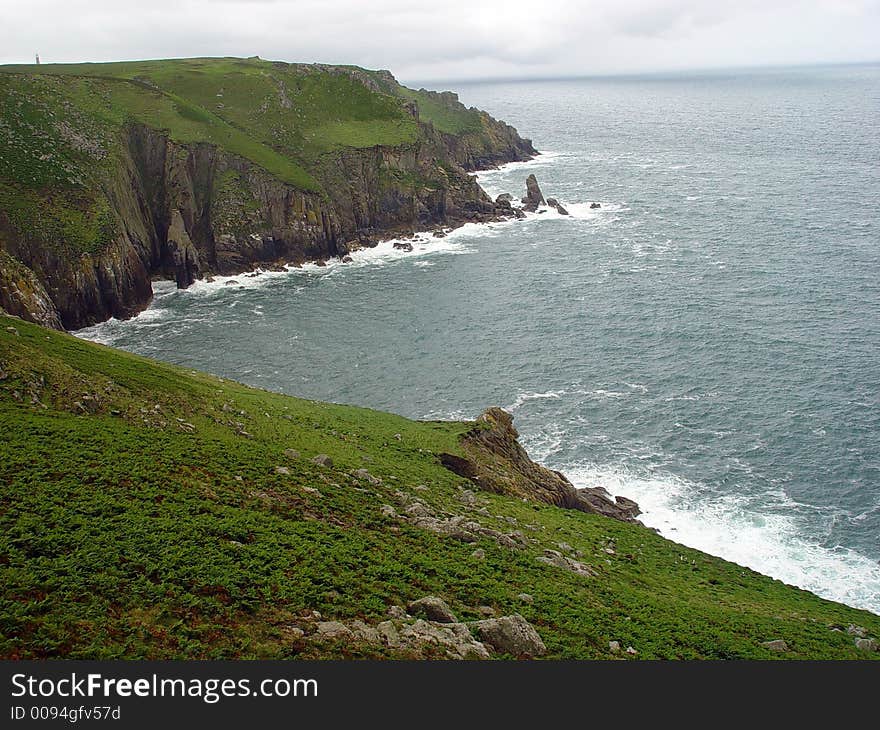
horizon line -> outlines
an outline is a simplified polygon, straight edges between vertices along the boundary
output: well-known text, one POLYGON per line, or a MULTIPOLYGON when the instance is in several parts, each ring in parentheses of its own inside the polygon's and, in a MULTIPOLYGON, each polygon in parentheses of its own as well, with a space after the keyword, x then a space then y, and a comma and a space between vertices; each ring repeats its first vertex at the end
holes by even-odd
POLYGON ((170 61, 235 59, 240 60, 259 60, 271 63, 278 62, 296 65, 355 67, 370 71, 388 70, 400 82, 406 84, 447 84, 470 85, 493 83, 532 83, 602 79, 620 79, 644 77, 660 77, 674 75, 698 75, 755 71, 880 65, 880 59, 841 61, 818 61, 787 63, 771 63, 736 65, 681 67, 650 70, 547 74, 541 75, 503 75, 468 77, 453 77, 413 78, 402 81, 392 69, 369 68, 355 63, 334 63, 323 61, 292 61, 264 58, 258 55, 244 56, 219 55, 215 56, 180 56, 161 58, 146 58, 94 61, 69 61, 47 62, 41 59, 40 63, 0 62, 0 68, 15 66, 30 67, 47 66, 119 64, 130 63, 170 61))

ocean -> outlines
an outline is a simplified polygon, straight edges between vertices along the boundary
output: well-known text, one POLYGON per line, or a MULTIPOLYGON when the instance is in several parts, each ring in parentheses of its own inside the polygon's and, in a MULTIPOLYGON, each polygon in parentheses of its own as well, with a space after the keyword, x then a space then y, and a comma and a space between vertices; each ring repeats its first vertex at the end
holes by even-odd
POLYGON ((217 280, 180 291, 159 282, 153 306, 132 320, 106 322, 76 334, 106 344, 288 394, 373 407, 423 419, 473 418, 491 404, 510 409, 532 458, 565 472, 577 486, 601 486, 639 501, 644 522, 672 540, 712 553, 837 601, 880 613, 880 66, 844 66, 528 82, 448 84, 464 101, 512 124, 543 153, 536 159, 477 175, 487 192, 525 195, 525 176, 534 172, 546 196, 557 197, 572 215, 546 210, 519 222, 464 226, 441 240, 426 235, 410 254, 386 244, 355 254, 355 262, 217 280))

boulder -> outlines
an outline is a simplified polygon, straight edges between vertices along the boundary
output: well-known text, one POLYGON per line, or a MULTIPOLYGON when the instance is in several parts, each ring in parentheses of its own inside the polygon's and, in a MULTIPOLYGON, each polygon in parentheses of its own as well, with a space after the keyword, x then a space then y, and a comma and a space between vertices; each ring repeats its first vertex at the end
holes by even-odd
POLYGON ((356 479, 362 480, 374 485, 378 485, 382 483, 381 479, 373 476, 365 469, 362 468, 355 471, 353 475, 356 479))
POLYGON ((518 614, 513 615, 487 619, 475 622, 471 626, 483 643, 491 646, 496 652, 519 657, 532 657, 541 656, 546 653, 546 648, 538 633, 525 618, 518 614))
POLYGON ((772 651, 781 652, 787 652, 789 649, 788 645, 786 641, 779 639, 781 640, 774 640, 762 642, 762 646, 772 651))
POLYGON ((534 602, 534 598, 531 594, 525 593, 521 593, 516 597, 521 601, 528 604, 532 604, 534 602))
POLYGON ((276 466, 274 470, 276 475, 290 475, 290 469, 284 466, 276 466))
POLYGON ((530 174, 526 181, 526 186, 527 190, 526 195, 522 200, 524 210, 531 212, 536 211, 539 206, 545 204, 545 200, 534 174, 530 174))
POLYGON ((315 464, 327 468, 333 468, 333 461, 328 455, 324 454, 318 454, 311 460, 315 464))
POLYGON ((397 250, 401 250, 405 252, 413 252, 413 245, 407 241, 395 241, 393 244, 393 248, 397 250))
POLYGON ((294 449, 289 448, 283 452, 286 457, 290 459, 296 459, 300 458, 300 452, 294 449))
POLYGON ((457 618, 442 598, 435 596, 427 596, 407 604, 407 610, 411 615, 423 617, 430 621, 441 623, 457 623, 457 618))
POLYGON ((352 256, 348 255, 346 255, 341 258, 342 263, 351 263, 353 260, 352 256))
POLYGON ((318 622, 316 625, 316 631, 319 637, 330 639, 345 638, 353 638, 352 631, 343 623, 335 621, 328 621, 326 622, 318 622))
POLYGON ((503 193, 499 195, 495 199, 496 204, 511 203, 514 197, 509 193, 503 193))
POLYGON ((597 209, 601 208, 601 204, 597 202, 593 202, 590 206, 591 209, 597 209))
POLYGON ((613 653, 619 653, 621 649, 620 643, 615 640, 609 641, 609 650, 613 653))
POLYGON ((856 648, 860 650, 875 652, 879 650, 878 643, 874 638, 858 638, 854 640, 856 648))

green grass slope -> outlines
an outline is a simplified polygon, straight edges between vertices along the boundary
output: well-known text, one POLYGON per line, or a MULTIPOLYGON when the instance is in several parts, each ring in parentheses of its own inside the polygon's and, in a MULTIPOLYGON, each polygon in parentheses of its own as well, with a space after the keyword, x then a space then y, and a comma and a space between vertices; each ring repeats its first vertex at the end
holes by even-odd
POLYGON ((435 454, 458 451, 458 437, 472 424, 415 422, 390 414, 287 397, 127 354, 7 317, 0 319, 0 656, 94 658, 257 658, 413 656, 372 644, 317 641, 296 631, 315 610, 327 619, 381 621, 390 607, 430 594, 442 595, 463 620, 480 618, 478 606, 491 606, 500 614, 521 613, 536 627, 553 658, 611 658, 609 640, 637 649, 636 658, 879 658, 880 654, 858 650, 844 628, 855 623, 880 636, 880 617, 823 600, 741 567, 670 542, 647 529, 597 516, 479 492, 485 510, 468 516, 498 530, 521 529, 528 544, 513 549, 488 538, 471 545, 430 532, 380 511, 402 495, 419 496, 435 511, 462 513, 461 487, 474 487, 440 466, 435 454), (588 578, 536 560, 547 549, 558 549, 563 542, 597 573, 588 578), (775 654, 760 643, 784 638, 791 651, 775 654), (353 473, 364 467, 382 482, 374 485, 353 473), (312 457, 329 454, 333 467, 318 466, 312 457), (517 598, 523 591, 535 597, 532 604, 517 598))

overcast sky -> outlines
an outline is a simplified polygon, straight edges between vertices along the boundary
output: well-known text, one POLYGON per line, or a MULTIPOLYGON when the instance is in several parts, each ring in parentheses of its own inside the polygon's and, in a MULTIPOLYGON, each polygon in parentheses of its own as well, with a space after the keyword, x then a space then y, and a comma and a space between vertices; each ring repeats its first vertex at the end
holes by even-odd
POLYGON ((351 63, 371 68, 389 68, 403 81, 457 80, 499 77, 528 78, 744 66, 880 60, 880 0, 444 0, 438 3, 395 0, 87 0, 0 0, 0 63, 32 62, 35 51, 47 62, 232 55, 305 62, 351 63))

